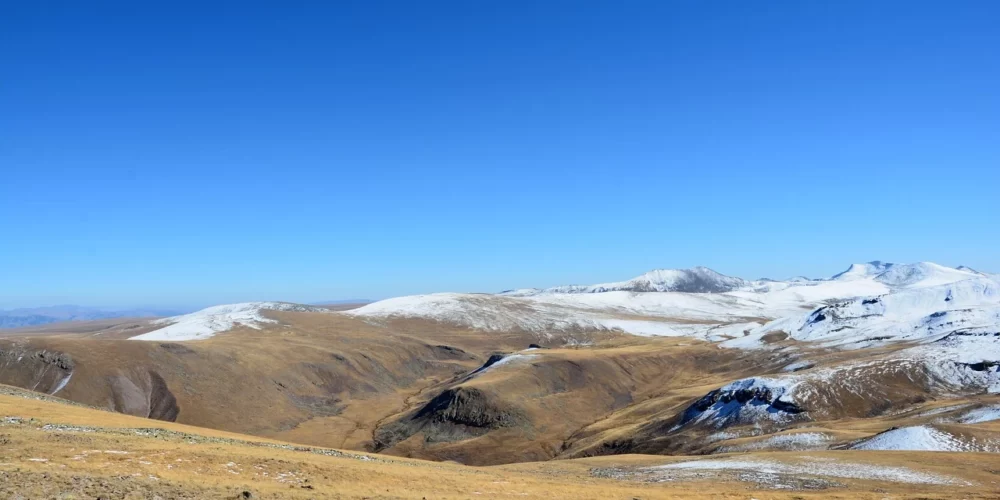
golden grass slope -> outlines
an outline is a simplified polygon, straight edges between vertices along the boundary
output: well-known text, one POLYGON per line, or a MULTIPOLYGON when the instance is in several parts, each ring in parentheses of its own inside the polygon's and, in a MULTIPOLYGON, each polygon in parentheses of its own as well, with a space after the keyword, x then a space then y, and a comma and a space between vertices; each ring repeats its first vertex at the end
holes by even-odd
POLYGON ((996 498, 1000 476, 998 464, 979 454, 858 452, 772 453, 748 455, 756 459, 783 462, 821 460, 901 467, 916 472, 955 479, 952 485, 918 485, 888 481, 837 479, 836 484, 819 491, 787 491, 764 489, 742 480, 709 476, 662 483, 602 477, 597 471, 639 469, 690 459, 631 455, 477 468, 473 467, 320 449, 69 405, 52 400, 37 400, 28 392, 0 387, 0 493, 2 498, 171 498, 577 498, 582 499, 733 498, 996 498))

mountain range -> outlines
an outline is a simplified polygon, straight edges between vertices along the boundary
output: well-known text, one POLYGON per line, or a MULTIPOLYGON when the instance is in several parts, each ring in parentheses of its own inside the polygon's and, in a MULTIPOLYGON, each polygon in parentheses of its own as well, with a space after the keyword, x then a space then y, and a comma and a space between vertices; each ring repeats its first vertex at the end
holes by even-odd
POLYGON ((0 328, 16 328, 37 326, 67 321, 87 321, 130 317, 135 318, 173 316, 180 312, 176 310, 151 308, 138 309, 134 308, 128 309, 98 308, 69 305, 58 305, 54 306, 31 308, 22 308, 6 310, 0 310, 0 328))
MULTIPOLYGON (((163 318, 75 324, 73 328, 22 337, 15 329, 0 337, 0 383, 27 388, 112 411, 308 445, 474 465, 603 457, 602 467, 586 469, 606 479, 660 483, 709 480, 748 482, 758 489, 781 484, 804 490, 803 473, 819 489, 853 488, 822 475, 851 469, 844 460, 876 460, 900 469, 909 455, 878 455, 883 451, 1000 453, 1000 278, 994 274, 926 262, 897 264, 875 261, 853 265, 830 278, 749 279, 727 276, 706 268, 656 270, 621 282, 484 293, 441 293, 392 298, 348 309, 277 302, 230 304, 163 318), (654 469, 634 469, 623 455, 689 457, 654 469), (794 452, 797 462, 780 462, 764 452, 794 452), (826 459, 841 465, 820 474, 815 467, 826 459), (753 475, 767 461, 774 476, 753 475), (694 458, 702 455, 723 455, 715 462, 694 458), (683 471, 704 467, 697 475, 683 471)), ((867 477, 889 492, 888 483, 936 484, 924 470, 867 477)))

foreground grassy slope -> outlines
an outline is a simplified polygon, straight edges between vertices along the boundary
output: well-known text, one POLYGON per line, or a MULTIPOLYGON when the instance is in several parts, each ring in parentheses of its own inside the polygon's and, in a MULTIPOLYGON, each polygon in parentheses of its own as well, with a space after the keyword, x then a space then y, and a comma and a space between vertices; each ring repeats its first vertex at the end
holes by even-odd
POLYGON ((596 474, 606 469, 627 470, 665 464, 685 459, 631 455, 480 468, 292 445, 277 441, 118 414, 65 403, 20 390, 0 386, 0 497, 51 498, 368 498, 644 498, 885 498, 996 498, 999 465, 979 454, 823 452, 810 455, 801 453, 756 454, 757 458, 775 461, 838 460, 895 466, 955 479, 953 485, 924 485, 862 480, 842 480, 820 491, 757 490, 752 483, 707 478, 661 483, 596 474))

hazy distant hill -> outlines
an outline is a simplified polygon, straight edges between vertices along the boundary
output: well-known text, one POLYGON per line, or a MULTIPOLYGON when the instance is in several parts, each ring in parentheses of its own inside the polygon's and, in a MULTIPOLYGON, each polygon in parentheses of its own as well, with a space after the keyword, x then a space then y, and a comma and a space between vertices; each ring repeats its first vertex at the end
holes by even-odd
POLYGON ((84 321, 124 317, 155 317, 172 316, 180 313, 180 311, 163 309, 114 309, 94 308, 71 305, 60 305, 47 307, 29 308, 24 308, 0 311, 0 328, 14 328, 34 326, 66 321, 84 321))

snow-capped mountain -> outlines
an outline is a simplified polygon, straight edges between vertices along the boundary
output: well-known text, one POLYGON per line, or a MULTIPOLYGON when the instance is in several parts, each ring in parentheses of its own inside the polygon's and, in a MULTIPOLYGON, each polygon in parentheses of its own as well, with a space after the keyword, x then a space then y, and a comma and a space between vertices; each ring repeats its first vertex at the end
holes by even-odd
MULTIPOLYGON (((488 294, 442 293, 392 298, 340 313, 374 322, 406 318, 438 321, 482 331, 521 331, 558 340, 562 332, 618 332, 644 336, 687 336, 721 342, 723 347, 760 348, 780 337, 829 347, 860 348, 901 341, 930 342, 957 333, 968 335, 989 333, 1000 328, 1000 284, 995 276, 964 268, 951 268, 927 262, 905 265, 875 261, 854 265, 829 279, 749 280, 723 275, 704 267, 682 270, 656 270, 626 281, 585 286, 568 286, 488 294)), ((165 327, 134 338, 141 340, 199 340, 240 325, 256 328, 270 321, 260 313, 265 310, 315 310, 311 307, 277 302, 262 302, 211 307, 191 314, 158 320, 165 327)))
POLYGON ((782 331, 795 340, 820 342, 827 346, 864 347, 888 341, 911 341, 932 340, 959 331, 964 332, 989 331, 1000 325, 1000 281, 982 274, 972 274, 931 264, 922 263, 911 266, 896 266, 884 272, 862 279, 882 283, 890 288, 884 293, 833 300, 811 311, 777 319, 727 344, 746 347, 771 332, 782 331))

